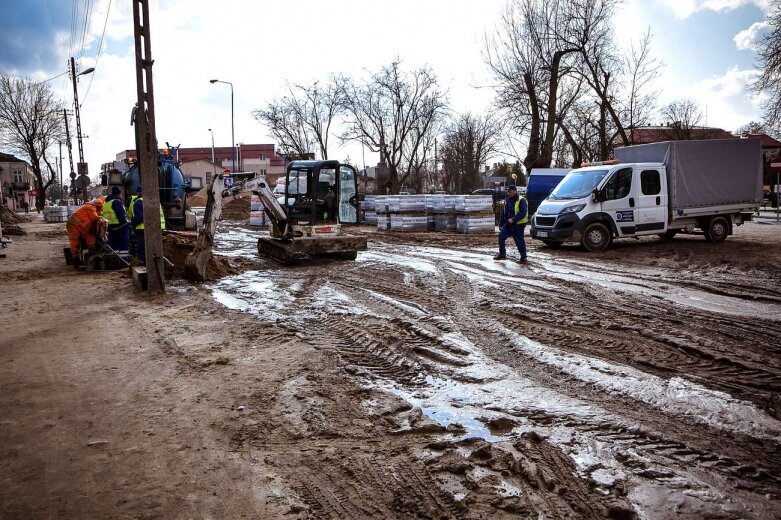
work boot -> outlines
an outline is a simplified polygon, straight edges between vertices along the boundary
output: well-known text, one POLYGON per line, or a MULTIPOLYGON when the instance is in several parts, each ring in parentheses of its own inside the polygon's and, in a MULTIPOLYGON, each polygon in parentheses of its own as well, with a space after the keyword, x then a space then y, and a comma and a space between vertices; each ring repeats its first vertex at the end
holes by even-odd
POLYGON ((527 258, 525 257, 521 257, 519 261, 519 264, 524 265, 528 264, 527 258))
POLYGON ((497 260, 502 260, 506 259, 506 257, 505 255, 497 254, 497 255, 493 257, 493 259, 499 261, 497 260))

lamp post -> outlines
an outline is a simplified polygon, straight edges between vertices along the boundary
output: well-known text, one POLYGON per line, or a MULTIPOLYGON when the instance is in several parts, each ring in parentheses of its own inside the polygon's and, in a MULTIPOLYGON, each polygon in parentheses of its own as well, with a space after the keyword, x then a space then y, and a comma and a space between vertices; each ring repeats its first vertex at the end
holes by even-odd
POLYGON ((232 138, 232 169, 234 173, 236 170, 236 158, 234 117, 234 102, 233 83, 216 79, 213 79, 209 81, 211 84, 218 83, 222 83, 230 85, 231 91, 231 122, 232 132, 231 130, 232 138))
POLYGON ((213 175, 212 180, 216 179, 216 171, 215 156, 214 137, 213 132, 211 128, 208 129, 211 135, 212 151, 211 159, 213 166, 213 175))
MULTIPOLYGON (((74 105, 77 129, 77 140, 79 156, 79 162, 77 166, 78 173, 86 177, 88 174, 84 165, 84 158, 82 137, 80 119, 80 108, 77 89, 77 77, 94 72, 95 68, 91 67, 76 75, 75 64, 75 60, 72 56, 70 59, 71 71, 74 95, 74 105)), ((87 201, 87 187, 84 183, 84 200, 87 201)), ((71 176, 72 180, 74 180, 74 176, 71 176)))

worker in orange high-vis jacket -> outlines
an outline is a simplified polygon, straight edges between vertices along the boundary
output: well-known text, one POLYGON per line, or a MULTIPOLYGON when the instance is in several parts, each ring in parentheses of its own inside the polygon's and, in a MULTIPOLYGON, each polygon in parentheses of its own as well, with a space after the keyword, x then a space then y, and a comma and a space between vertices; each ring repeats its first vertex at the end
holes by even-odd
POLYGON ((75 262, 78 262, 78 258, 80 249, 80 239, 84 239, 90 251, 90 254, 94 254, 96 238, 96 224, 100 218, 104 202, 104 198, 100 198, 86 203, 77 209, 68 219, 66 226, 69 238, 70 251, 75 262))

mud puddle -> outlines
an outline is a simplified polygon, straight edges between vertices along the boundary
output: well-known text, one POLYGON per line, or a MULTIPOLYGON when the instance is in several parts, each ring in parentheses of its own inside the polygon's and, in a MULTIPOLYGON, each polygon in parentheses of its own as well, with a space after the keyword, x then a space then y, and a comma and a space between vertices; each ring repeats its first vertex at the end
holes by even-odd
MULTIPOLYGON (((367 388, 379 389, 402 398, 449 432, 441 434, 452 442, 475 437, 500 445, 530 432, 547 439, 573 460, 578 476, 607 491, 625 487, 634 507, 646 518, 682 514, 738 514, 745 510, 760 518, 778 511, 778 505, 767 499, 778 492, 778 477, 771 474, 776 455, 756 461, 751 446, 729 446, 727 438, 764 444, 774 451, 781 442, 781 424, 752 403, 682 376, 664 377, 616 360, 581 354, 557 346, 566 330, 543 341, 515 330, 502 315, 521 312, 525 320, 546 319, 548 307, 582 317, 583 290, 599 302, 643 300, 643 313, 654 306, 679 308, 681 313, 704 311, 717 315, 744 317, 758 311, 779 317, 777 304, 758 304, 689 287, 672 291, 665 280, 654 284, 655 270, 638 268, 635 273, 617 273, 590 262, 569 264, 538 254, 528 267, 492 261, 487 250, 461 251, 429 247, 379 244, 360 254, 358 261, 246 272, 211 286, 213 297, 223 305, 293 329, 307 341, 332 350, 367 388), (683 492, 681 500, 659 500, 683 492), (690 428, 702 430, 691 436, 690 428)), ((253 250, 257 237, 238 232, 219 244, 231 254, 253 250)), ((623 316, 599 315, 609 327, 626 328, 625 320, 637 320, 628 306, 623 316)), ((655 344, 637 335, 634 346, 639 352, 655 344)), ((592 345, 578 348, 599 353, 601 337, 594 336, 592 345)), ((712 341, 725 340, 727 332, 715 331, 712 341)), ((689 374, 704 379, 708 372, 689 374)))

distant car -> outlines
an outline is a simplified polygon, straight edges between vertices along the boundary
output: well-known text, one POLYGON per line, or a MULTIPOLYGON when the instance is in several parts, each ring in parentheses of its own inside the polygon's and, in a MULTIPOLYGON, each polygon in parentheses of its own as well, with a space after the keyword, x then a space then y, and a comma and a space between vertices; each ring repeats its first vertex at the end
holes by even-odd
POLYGON ((494 191, 494 189, 488 188, 479 188, 481 189, 477 189, 472 192, 473 195, 493 195, 494 191))

